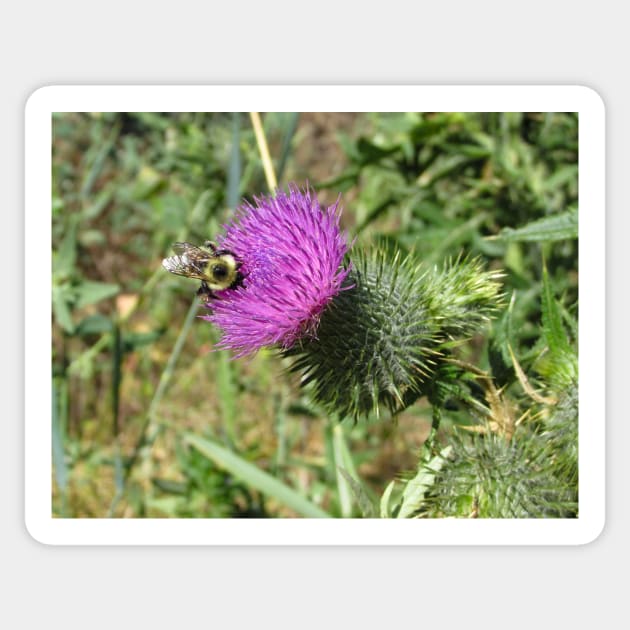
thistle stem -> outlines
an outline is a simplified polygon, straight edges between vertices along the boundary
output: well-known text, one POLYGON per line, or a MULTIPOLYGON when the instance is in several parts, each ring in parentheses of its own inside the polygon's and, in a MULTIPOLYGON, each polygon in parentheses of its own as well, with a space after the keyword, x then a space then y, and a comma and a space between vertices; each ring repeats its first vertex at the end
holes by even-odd
POLYGON ((432 422, 428 437, 427 438, 424 443, 424 449, 426 450, 427 460, 434 456, 436 451, 435 444, 441 421, 441 410, 439 406, 433 404, 432 422))

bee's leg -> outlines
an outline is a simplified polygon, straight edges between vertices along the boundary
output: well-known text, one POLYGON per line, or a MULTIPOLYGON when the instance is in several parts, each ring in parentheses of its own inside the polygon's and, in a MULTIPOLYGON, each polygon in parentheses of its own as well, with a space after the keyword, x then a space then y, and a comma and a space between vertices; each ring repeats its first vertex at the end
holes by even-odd
POLYGON ((242 273, 237 271, 236 279, 233 283, 230 288, 235 289, 233 288, 240 287, 244 287, 244 279, 245 277, 242 273))
POLYGON ((204 246, 205 248, 210 250, 215 254, 217 254, 217 250, 216 245, 215 243, 209 240, 205 240, 207 241, 204 241, 204 246))
POLYGON ((198 290, 197 289, 197 294, 203 302, 207 302, 215 297, 214 294, 205 281, 202 281, 200 286, 198 290))

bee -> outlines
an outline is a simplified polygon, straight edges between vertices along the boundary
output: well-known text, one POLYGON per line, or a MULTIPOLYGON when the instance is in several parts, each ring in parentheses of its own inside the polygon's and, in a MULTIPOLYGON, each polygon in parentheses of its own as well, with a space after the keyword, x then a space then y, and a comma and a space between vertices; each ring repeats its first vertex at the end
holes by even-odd
POLYGON ((201 285, 196 294, 205 302, 216 297, 214 291, 233 289, 239 286, 243 286, 243 275, 240 271, 241 263, 231 251, 217 248, 213 242, 206 240, 203 246, 196 246, 187 242, 178 242, 173 245, 173 250, 176 255, 167 258, 162 261, 162 266, 171 273, 195 279, 201 280, 201 285))

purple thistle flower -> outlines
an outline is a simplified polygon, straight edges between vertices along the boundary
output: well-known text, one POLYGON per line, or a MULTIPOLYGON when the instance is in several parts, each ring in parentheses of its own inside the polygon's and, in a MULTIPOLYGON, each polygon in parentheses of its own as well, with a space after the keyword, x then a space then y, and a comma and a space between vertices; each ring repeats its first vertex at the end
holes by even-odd
POLYGON ((340 211, 339 201, 325 209, 320 208, 318 201, 308 188, 303 192, 295 185, 289 185, 289 192, 277 191, 275 197, 254 197, 255 205, 246 203, 239 207, 232 222, 225 227, 225 236, 218 238, 218 247, 232 252, 241 263, 240 271, 244 277, 243 286, 218 292, 208 306, 213 312, 203 318, 222 328, 223 335, 216 347, 234 350, 237 357, 254 353, 263 346, 278 345, 286 349, 292 347, 299 338, 315 336, 321 314, 333 297, 341 291, 350 269, 341 266, 348 247, 346 235, 339 230, 340 211))

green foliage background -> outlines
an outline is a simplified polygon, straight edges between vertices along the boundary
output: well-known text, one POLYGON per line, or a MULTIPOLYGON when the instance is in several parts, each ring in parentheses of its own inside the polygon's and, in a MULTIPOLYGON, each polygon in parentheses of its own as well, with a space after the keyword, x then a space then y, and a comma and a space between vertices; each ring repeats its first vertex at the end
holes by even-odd
POLYGON ((335 423, 303 395, 285 360, 266 350, 250 360, 231 361, 227 353, 211 351, 219 333, 196 316, 195 284, 164 272, 160 264, 176 240, 200 242, 218 233, 242 198, 268 192, 249 115, 234 113, 64 113, 53 116, 53 244, 53 514, 60 517, 350 517, 569 517, 578 515, 577 424, 577 254, 578 118, 573 113, 266 113, 262 120, 280 185, 309 182, 323 203, 333 203, 342 192, 343 226, 359 244, 381 243, 434 265, 464 253, 482 257, 489 269, 504 269, 505 308, 458 353, 462 373, 461 390, 445 392, 439 432, 425 447, 435 412, 424 398, 392 419, 335 423))

